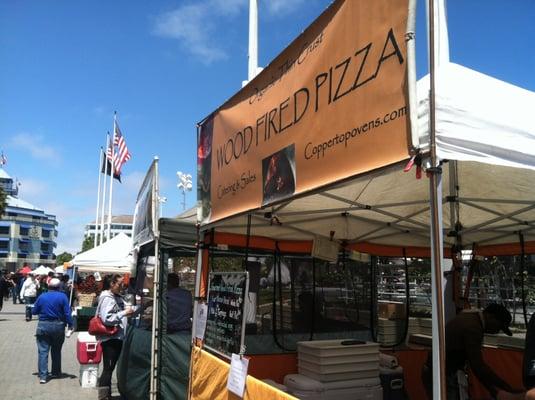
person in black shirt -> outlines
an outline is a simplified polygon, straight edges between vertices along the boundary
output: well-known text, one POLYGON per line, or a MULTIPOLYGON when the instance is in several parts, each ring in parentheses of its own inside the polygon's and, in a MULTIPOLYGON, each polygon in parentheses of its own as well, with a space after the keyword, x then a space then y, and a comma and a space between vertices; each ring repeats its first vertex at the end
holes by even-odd
MULTIPOLYGON (((507 396, 507 392, 523 392, 513 388, 496 374, 484 361, 482 355, 482 346, 485 333, 496 334, 502 331, 508 336, 512 335, 509 326, 512 320, 511 313, 502 305, 492 303, 482 311, 463 311, 446 324, 445 332, 446 360, 447 400, 455 400, 459 398, 459 385, 457 379, 457 372, 465 370, 465 366, 469 366, 473 373, 491 394, 493 398, 507 396)), ((422 371, 422 379, 429 399, 432 399, 432 357, 430 353, 422 371)))
POLYGON ((531 317, 528 324, 526 332, 525 341, 525 347, 523 361, 523 382, 525 387, 528 391, 525 398, 530 400, 535 399, 535 312, 531 317))
POLYGON ((192 324, 191 320, 192 314, 192 296, 190 291, 179 287, 179 276, 175 273, 168 274, 167 295, 167 329, 168 333, 182 332, 184 333, 191 332, 192 324))

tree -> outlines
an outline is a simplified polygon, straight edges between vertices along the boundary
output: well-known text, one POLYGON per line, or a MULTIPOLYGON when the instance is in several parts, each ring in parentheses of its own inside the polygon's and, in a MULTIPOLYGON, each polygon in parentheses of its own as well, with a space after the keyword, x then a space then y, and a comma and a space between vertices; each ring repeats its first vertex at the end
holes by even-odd
POLYGON ((4 212, 7 205, 6 197, 6 193, 4 192, 3 188, 0 187, 0 216, 2 216, 4 212))
POLYGON ((93 248, 94 246, 94 237, 90 235, 88 236, 86 236, 83 241, 82 246, 81 252, 84 252, 93 248))
POLYGON ((67 252, 62 252, 64 253, 59 254, 56 259, 56 263, 58 266, 62 266, 64 263, 72 260, 73 256, 72 254, 67 252))

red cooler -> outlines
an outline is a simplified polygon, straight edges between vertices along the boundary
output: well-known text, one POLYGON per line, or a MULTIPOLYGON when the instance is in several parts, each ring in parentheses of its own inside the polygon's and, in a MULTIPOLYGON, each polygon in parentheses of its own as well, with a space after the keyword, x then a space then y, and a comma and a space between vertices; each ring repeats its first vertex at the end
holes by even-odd
POLYGON ((79 332, 77 340, 77 359, 80 364, 99 364, 101 360, 102 356, 102 349, 100 344, 95 337, 91 335, 87 332, 79 332))

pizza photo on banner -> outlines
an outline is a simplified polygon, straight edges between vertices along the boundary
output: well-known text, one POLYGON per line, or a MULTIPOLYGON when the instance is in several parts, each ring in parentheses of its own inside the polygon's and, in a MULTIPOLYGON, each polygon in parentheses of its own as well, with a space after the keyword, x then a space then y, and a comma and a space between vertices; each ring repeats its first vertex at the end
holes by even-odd
POLYGON ((408 14, 408 0, 339 0, 334 2, 296 39, 255 78, 201 123, 198 132, 198 188, 201 223, 213 222, 232 215, 272 204, 341 180, 406 159, 409 153, 409 137, 407 75, 407 59, 405 37, 408 14))

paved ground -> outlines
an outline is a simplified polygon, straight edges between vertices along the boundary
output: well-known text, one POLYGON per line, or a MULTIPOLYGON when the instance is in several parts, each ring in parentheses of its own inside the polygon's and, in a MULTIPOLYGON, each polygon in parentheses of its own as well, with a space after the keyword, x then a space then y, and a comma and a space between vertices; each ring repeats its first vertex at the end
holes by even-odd
MULTIPOLYGON (((62 367, 64 376, 60 379, 54 379, 45 384, 40 384, 37 375, 37 349, 34 335, 37 323, 35 318, 30 322, 25 322, 24 311, 24 305, 13 305, 11 301, 4 301, 4 305, 0 315, 0 399, 25 400, 84 400, 88 399, 96 400, 97 394, 95 389, 81 387, 79 381, 80 367, 76 358, 76 332, 70 338, 65 340, 62 351, 62 367)), ((119 399, 118 393, 114 387, 114 398, 119 399)))

